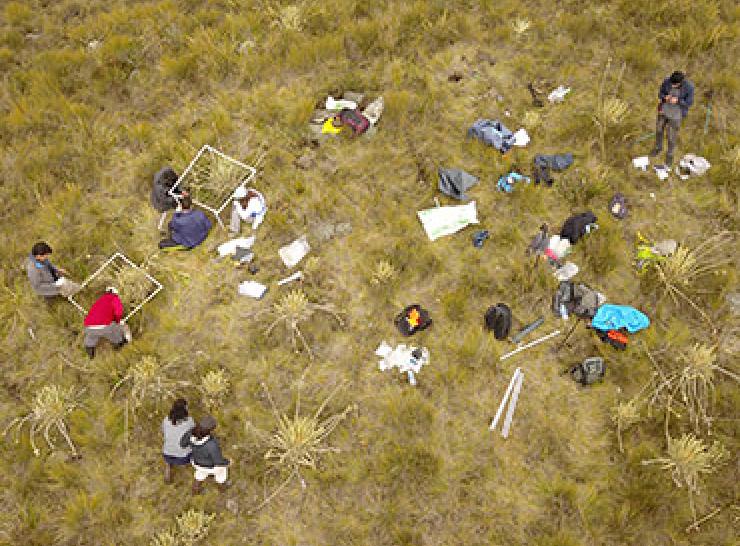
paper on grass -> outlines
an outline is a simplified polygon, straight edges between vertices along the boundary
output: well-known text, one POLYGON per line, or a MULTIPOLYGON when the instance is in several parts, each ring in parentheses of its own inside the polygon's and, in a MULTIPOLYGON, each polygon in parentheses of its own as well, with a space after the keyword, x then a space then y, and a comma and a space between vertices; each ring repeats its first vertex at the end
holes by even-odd
POLYGON ((634 167, 642 170, 646 171, 649 164, 649 156, 641 156, 632 159, 632 163, 634 167))
POLYGON ((261 284, 255 281, 245 281, 240 283, 238 289, 238 294, 248 296, 256 299, 260 299, 264 295, 267 290, 267 286, 261 284))
POLYGON ((513 135, 513 145, 519 147, 524 147, 530 142, 530 138, 527 132, 524 128, 520 128, 520 129, 516 131, 513 135))
POLYGON ((464 205, 439 207, 418 211, 417 214, 429 239, 433 241, 443 236, 452 234, 462 229, 471 224, 478 224, 476 201, 472 201, 464 205))
POLYGON ((217 251, 221 257, 235 255, 237 247, 246 249, 250 249, 253 245, 256 237, 252 236, 247 238, 236 238, 225 242, 218 246, 217 251))
POLYGON ((286 267, 291 268, 299 263, 311 249, 311 248, 307 240, 307 236, 305 234, 288 245, 282 247, 278 250, 279 255, 286 267))

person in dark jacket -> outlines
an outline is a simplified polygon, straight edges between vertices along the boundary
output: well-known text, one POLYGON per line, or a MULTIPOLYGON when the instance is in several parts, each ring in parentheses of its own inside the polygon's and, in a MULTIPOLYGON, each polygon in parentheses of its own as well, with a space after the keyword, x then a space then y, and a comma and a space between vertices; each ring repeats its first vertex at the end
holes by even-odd
POLYGON ((161 215, 158 228, 161 229, 168 211, 176 208, 178 204, 178 196, 187 194, 187 192, 176 190, 170 193, 179 178, 176 172, 171 167, 166 166, 155 174, 150 198, 153 208, 162 214, 161 215))
POLYGON ((688 80, 682 72, 676 71, 662 82, 659 91, 659 102, 656 126, 656 137, 655 148, 651 151, 650 156, 657 156, 663 149, 664 133, 667 138, 666 163, 669 168, 672 164, 675 146, 682 120, 687 116, 688 112, 694 101, 694 84, 688 80))
POLYGON ((184 195, 180 203, 182 210, 175 213, 169 224, 169 230, 170 234, 169 238, 161 240, 159 244, 160 249, 176 247, 181 247, 185 249, 191 249, 197 246, 203 242, 207 236, 211 228, 212 224, 203 211, 192 209, 192 201, 189 195, 184 195))
POLYGON ((180 447, 185 448, 190 447, 192 464, 195 470, 193 488, 193 493, 197 494, 202 491, 203 483, 209 476, 213 476, 216 482, 223 488, 227 487, 229 460, 223 457, 218 440, 211 434, 217 424, 213 416, 207 415, 201 419, 197 425, 183 435, 180 441, 180 447))
POLYGON ((36 294, 51 299, 57 296, 70 296, 79 291, 80 287, 78 284, 66 278, 67 271, 59 267, 54 266, 49 258, 52 253, 51 247, 45 242, 39 242, 34 244, 25 264, 27 275, 32 288, 36 294))

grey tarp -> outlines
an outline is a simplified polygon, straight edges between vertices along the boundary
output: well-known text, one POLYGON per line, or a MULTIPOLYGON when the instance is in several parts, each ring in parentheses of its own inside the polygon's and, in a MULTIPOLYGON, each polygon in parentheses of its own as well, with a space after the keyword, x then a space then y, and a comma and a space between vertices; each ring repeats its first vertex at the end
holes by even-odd
POLYGON ((461 200, 468 199, 464 192, 468 189, 478 183, 478 178, 460 169, 456 169, 438 168, 439 182, 439 190, 445 194, 454 198, 461 200))

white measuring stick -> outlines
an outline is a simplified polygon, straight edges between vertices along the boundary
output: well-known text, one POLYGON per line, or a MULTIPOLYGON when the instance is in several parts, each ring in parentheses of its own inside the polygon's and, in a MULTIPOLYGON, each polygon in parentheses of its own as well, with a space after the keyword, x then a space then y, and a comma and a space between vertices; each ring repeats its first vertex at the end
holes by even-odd
POLYGON ((508 437, 515 409, 517 404, 518 398, 523 383, 524 373, 519 373, 511 398, 501 434, 504 439, 508 437))
POLYGON ((298 271, 290 276, 283 279, 277 282, 277 285, 280 286, 296 280, 301 280, 303 279, 303 275, 302 271, 298 271))
POLYGON ((547 340, 559 334, 560 334, 560 330, 555 330, 555 331, 547 335, 537 339, 527 344, 517 348, 511 352, 507 353, 500 357, 500 362, 520 352, 538 344, 547 340))
POLYGON ((499 407, 489 427, 491 431, 495 430, 497 424, 502 414, 514 386, 520 374, 522 373, 520 368, 516 368, 513 374, 507 389, 503 397, 499 407))

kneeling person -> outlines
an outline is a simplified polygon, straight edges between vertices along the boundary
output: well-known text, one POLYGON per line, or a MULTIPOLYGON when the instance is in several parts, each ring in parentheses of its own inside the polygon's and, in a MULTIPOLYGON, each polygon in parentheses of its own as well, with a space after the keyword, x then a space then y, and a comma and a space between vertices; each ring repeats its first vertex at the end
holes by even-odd
POLYGON ((197 425, 183 435, 180 441, 181 448, 192 448, 192 464, 195 470, 193 488, 193 494, 201 493, 203 483, 209 476, 213 476, 216 482, 223 488, 227 486, 229 460, 223 457, 218 440, 211 433, 216 427, 216 420, 211 416, 207 415, 201 419, 197 425))
POLYGON ((192 209, 192 201, 189 195, 184 195, 180 202, 182 210, 175 212, 173 217, 169 224, 170 237, 159 242, 159 248, 162 249, 176 247, 181 247, 187 249, 191 249, 201 244, 206 238, 212 226, 212 224, 203 211, 192 209))
POLYGON ((109 286, 103 295, 99 297, 91 307, 84 321, 84 346, 89 358, 95 357, 95 349, 101 339, 106 339, 113 345, 115 349, 119 349, 130 340, 130 331, 127 325, 121 322, 123 317, 123 306, 115 288, 109 286))
POLYGON ((230 231, 234 233, 239 233, 242 221, 252 224, 253 230, 256 230, 263 221, 267 210, 266 203, 263 195, 259 192, 253 189, 246 189, 240 186, 234 193, 233 208, 230 223, 230 231))

